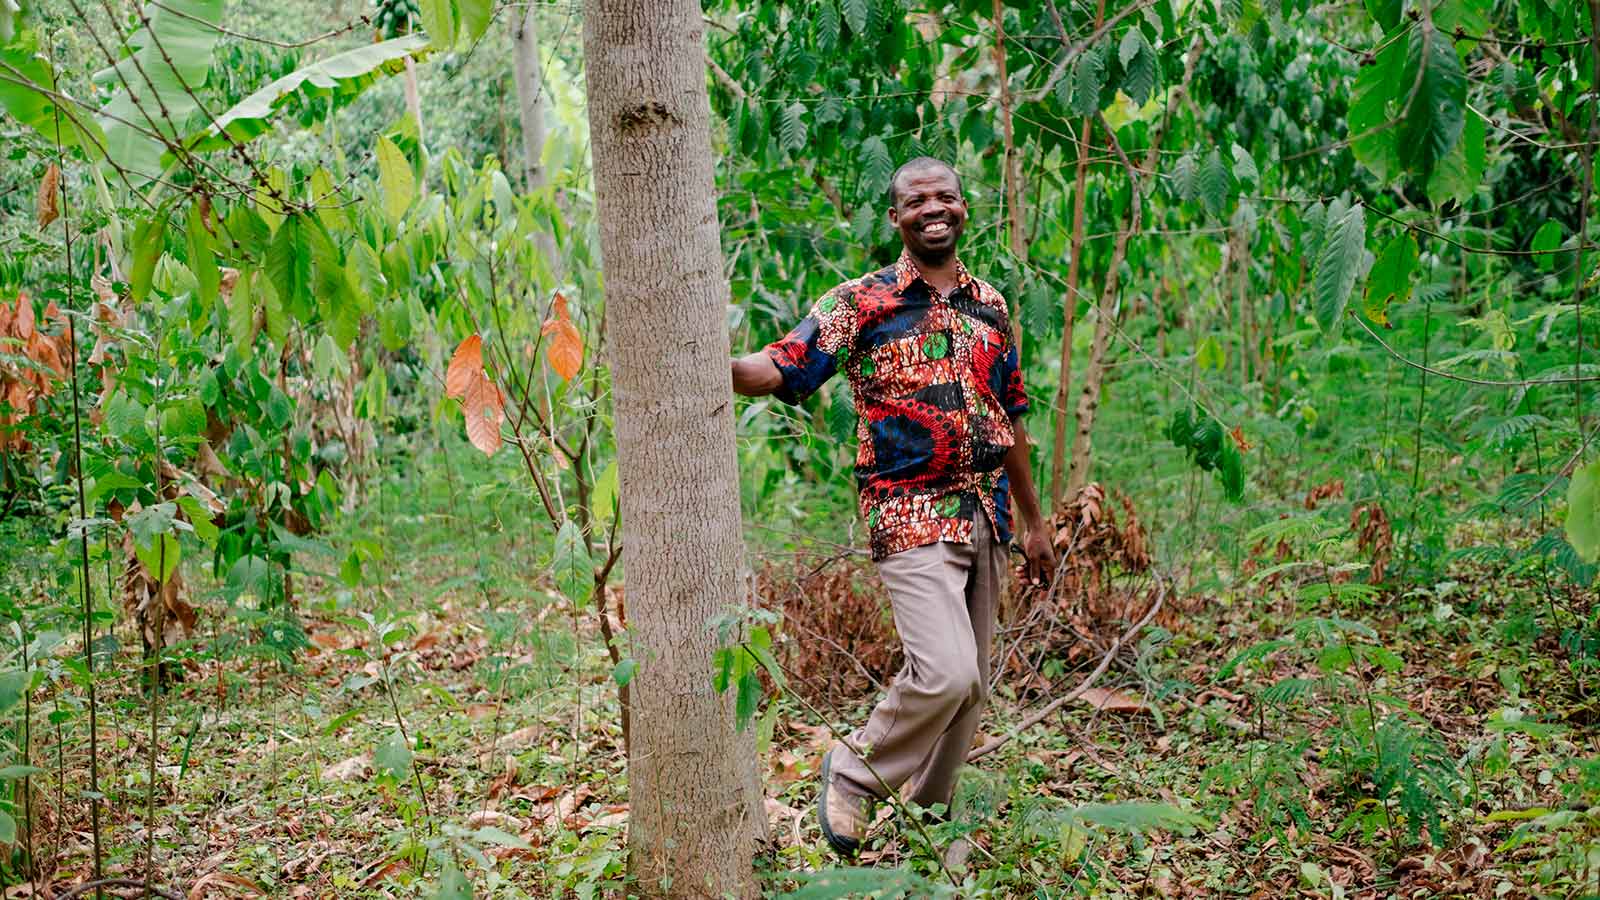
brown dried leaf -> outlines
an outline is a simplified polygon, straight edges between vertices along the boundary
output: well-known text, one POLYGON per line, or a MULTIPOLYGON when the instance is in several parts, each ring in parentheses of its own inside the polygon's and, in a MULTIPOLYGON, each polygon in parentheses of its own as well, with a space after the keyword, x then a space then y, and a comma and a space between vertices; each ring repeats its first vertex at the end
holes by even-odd
POLYGON ((1132 713, 1148 711, 1149 707, 1139 698, 1108 688, 1091 687, 1083 691, 1078 699, 1102 711, 1132 713))
POLYGON ((188 893, 189 900, 200 900, 207 896, 204 888, 214 885, 225 890, 217 892, 225 896, 231 896, 231 891, 235 890, 250 896, 267 896, 267 892, 254 882, 244 877, 219 871, 215 871, 203 876, 195 882, 188 893))
POLYGON ((48 167, 40 183, 36 200, 36 210, 39 229, 44 229, 59 217, 59 189, 61 173, 58 167, 53 162, 48 167))
POLYGON ((1253 445, 1248 442, 1245 438, 1242 429, 1242 424, 1229 431, 1229 436, 1232 440, 1240 453, 1246 453, 1253 449, 1253 445))
POLYGON ((19 293, 13 325, 14 335, 26 342, 35 334, 35 313, 31 302, 25 293, 19 293))
POLYGON ((482 339, 475 332, 460 343, 454 353, 447 369, 445 380, 445 393, 448 398, 464 399, 469 389, 476 383, 483 380, 482 339))
POLYGON ((554 299, 553 316, 542 324, 542 333, 548 340, 546 346, 546 360, 552 371, 565 381, 571 380, 581 368, 583 356, 583 342, 581 334, 572 322, 564 295, 558 292, 554 299))
POLYGON ((352 781, 363 777, 370 770, 372 761, 370 754, 362 754, 328 766, 321 772, 321 778, 326 781, 352 781))

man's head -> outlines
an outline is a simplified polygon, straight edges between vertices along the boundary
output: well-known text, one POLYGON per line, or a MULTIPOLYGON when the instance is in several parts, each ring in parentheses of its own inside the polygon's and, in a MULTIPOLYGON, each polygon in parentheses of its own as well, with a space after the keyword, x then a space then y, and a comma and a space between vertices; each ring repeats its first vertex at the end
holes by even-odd
POLYGON ((958 173, 947 163, 931 157, 919 157, 902 164, 891 177, 888 219, 900 232, 904 245, 914 258, 925 263, 940 264, 953 254, 967 219, 967 207, 958 173))

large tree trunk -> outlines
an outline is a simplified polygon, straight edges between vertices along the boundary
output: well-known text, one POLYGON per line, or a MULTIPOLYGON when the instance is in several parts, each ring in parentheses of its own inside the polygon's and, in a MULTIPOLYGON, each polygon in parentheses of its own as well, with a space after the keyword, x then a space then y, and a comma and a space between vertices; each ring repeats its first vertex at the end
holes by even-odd
POLYGON ((588 0, 583 27, 592 147, 607 295, 629 619, 639 671, 631 683, 630 866, 640 892, 652 897, 755 897, 752 861, 761 800, 745 790, 748 742, 735 732, 729 699, 714 691, 712 665, 715 637, 708 620, 743 598, 738 572, 743 558, 726 322, 727 285, 722 274, 700 6, 695 0, 588 0))

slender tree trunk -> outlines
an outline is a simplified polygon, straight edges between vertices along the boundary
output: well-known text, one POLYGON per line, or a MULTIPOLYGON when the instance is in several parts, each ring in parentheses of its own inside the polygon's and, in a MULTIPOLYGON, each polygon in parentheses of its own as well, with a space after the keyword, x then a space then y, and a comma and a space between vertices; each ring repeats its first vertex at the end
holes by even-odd
MULTIPOLYGON (((514 75, 523 147, 523 162, 522 169, 524 188, 528 193, 537 193, 545 188, 547 181, 545 168, 542 160, 546 138, 546 92, 535 24, 536 4, 529 3, 519 18, 513 10, 512 27, 514 75)), ((552 234, 546 230, 533 234, 535 245, 555 276, 559 277, 558 251, 552 234)))
POLYGON ((414 60, 408 55, 405 59, 404 84, 404 93, 407 110, 413 118, 416 124, 419 145, 424 143, 423 119, 417 75, 414 60))
POLYGON ((639 671, 631 683, 630 866, 638 890, 647 897, 755 897, 752 863, 761 799, 749 796, 743 740, 735 731, 729 698, 714 691, 712 666, 715 638, 708 621, 744 597, 738 575, 743 558, 725 312, 728 292, 721 265, 700 5, 694 0, 587 0, 584 43, 596 189, 607 290, 629 620, 639 671))
MULTIPOLYGON (((1064 319, 1059 374, 1054 413, 1054 436, 1051 459, 1051 510, 1061 507, 1066 483, 1066 447, 1067 413, 1072 377, 1073 335, 1075 323, 1081 262, 1084 239, 1084 212, 1088 151, 1094 128, 1094 118, 1086 116, 1080 122, 1074 193, 1073 225, 1066 295, 1064 299, 1064 319)), ((1099 28, 1104 18, 1105 0, 1099 0, 1094 27, 1099 28)))

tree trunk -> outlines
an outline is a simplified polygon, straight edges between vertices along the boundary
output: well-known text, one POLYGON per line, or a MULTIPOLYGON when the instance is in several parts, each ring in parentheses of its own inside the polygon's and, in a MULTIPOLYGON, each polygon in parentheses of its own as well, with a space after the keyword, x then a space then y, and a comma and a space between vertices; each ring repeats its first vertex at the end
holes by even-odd
MULTIPOLYGON (((524 9, 519 19, 513 11, 512 29, 514 74, 523 147, 523 162, 522 169, 524 190, 531 194, 543 190, 548 182, 542 158, 546 137, 546 93, 534 19, 537 5, 530 3, 524 9)), ((553 235, 546 230, 533 234, 535 245, 549 267, 553 277, 559 278, 560 267, 553 235)))
POLYGON ((418 81, 415 63, 411 56, 406 56, 404 64, 404 95, 407 109, 415 122, 417 130, 417 137, 419 145, 425 146, 422 113, 418 81))
POLYGON ((525 190, 532 193, 544 187, 546 180, 542 159, 546 131, 544 90, 541 63, 534 20, 537 5, 528 3, 519 19, 514 15, 512 28, 514 79, 516 87, 524 154, 522 170, 525 190))
POLYGON ((631 683, 630 868, 640 892, 650 897, 755 897, 752 863, 762 801, 746 790, 747 740, 735 733, 730 698, 716 693, 711 679, 715 637, 708 620, 743 598, 738 572, 743 558, 726 323, 727 284, 723 277, 713 174, 701 11, 696 0, 588 0, 583 23, 595 183, 606 281, 628 609, 638 672, 631 683))
MULTIPOLYGON (((1054 411, 1054 435, 1051 458, 1051 510, 1061 507, 1066 481, 1066 437, 1067 413, 1072 377, 1073 338, 1084 237, 1084 211, 1088 152, 1094 126, 1093 117, 1085 116, 1081 121, 1077 146, 1077 161, 1074 192, 1073 226, 1066 295, 1064 299, 1064 319, 1059 372, 1054 411)), ((1105 0, 1098 0, 1094 24, 1097 30, 1104 22, 1105 0)), ((1056 24, 1065 45, 1068 41, 1065 28, 1057 16, 1056 24)), ((1052 4, 1050 8, 1053 14, 1056 7, 1052 4)))

